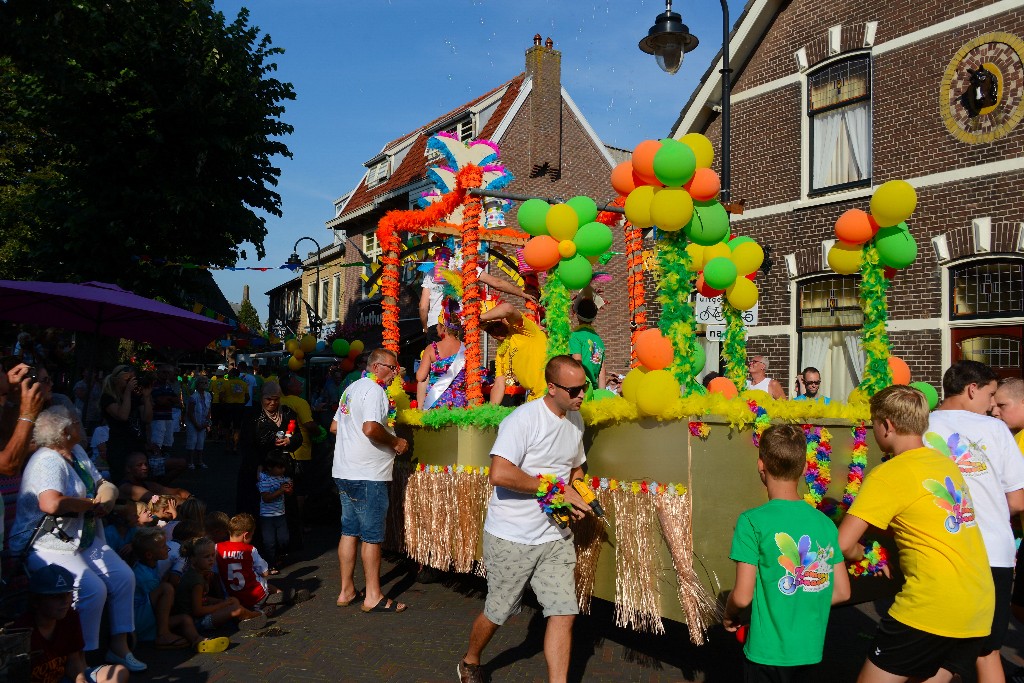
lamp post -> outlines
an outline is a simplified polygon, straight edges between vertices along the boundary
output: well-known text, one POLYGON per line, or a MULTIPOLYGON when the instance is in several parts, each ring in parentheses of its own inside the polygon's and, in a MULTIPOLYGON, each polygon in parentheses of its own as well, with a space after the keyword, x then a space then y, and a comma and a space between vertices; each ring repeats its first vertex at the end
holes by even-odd
MULTIPOLYGON (((688 27, 682 23, 680 14, 672 12, 672 0, 666 0, 666 12, 657 17, 655 25, 650 28, 647 36, 639 42, 639 47, 643 52, 654 55, 660 68, 670 74, 676 73, 681 65, 684 54, 694 49, 698 44, 698 38, 689 33, 688 27)), ((730 21, 727 0, 720 0, 723 17, 723 29, 722 50, 723 58, 722 79, 721 190, 721 202, 728 210, 730 206, 730 110, 731 70, 729 64, 730 21)))
POLYGON ((316 275, 314 295, 315 300, 312 306, 307 302, 307 309, 309 320, 309 325, 314 336, 319 337, 322 325, 322 320, 318 311, 320 304, 320 254, 321 248, 318 242, 311 237, 303 236, 298 239, 293 246, 293 252, 286 262, 287 265, 295 267, 302 267, 303 263, 297 252, 297 245, 304 240, 310 240, 316 247, 316 275))

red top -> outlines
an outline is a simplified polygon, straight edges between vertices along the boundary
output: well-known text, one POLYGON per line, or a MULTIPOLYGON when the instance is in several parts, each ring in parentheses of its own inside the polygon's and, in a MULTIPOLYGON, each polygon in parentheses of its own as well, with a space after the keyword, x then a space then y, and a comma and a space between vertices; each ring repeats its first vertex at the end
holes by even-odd
POLYGON ((266 595, 266 591, 258 579, 253 566, 253 546, 245 543, 227 541, 217 544, 217 564, 219 574, 224 585, 230 596, 236 597, 243 606, 251 608, 261 601, 266 595))
POLYGON ((26 613, 14 623, 17 628, 32 628, 31 643, 31 660, 32 672, 30 680, 34 683, 58 683, 65 679, 65 673, 69 655, 84 650, 84 641, 79 616, 76 610, 70 608, 65 617, 57 621, 54 631, 50 639, 45 639, 35 627, 34 618, 31 612, 26 613))

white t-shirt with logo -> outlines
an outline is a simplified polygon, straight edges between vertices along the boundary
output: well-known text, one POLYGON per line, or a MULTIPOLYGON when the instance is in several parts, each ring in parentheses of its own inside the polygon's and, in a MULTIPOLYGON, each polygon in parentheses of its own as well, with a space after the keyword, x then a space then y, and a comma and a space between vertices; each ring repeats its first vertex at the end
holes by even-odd
POLYGON ((422 288, 429 290, 429 307, 427 317, 427 328, 431 328, 439 323, 442 310, 443 296, 443 283, 440 279, 436 283, 431 273, 426 273, 423 278, 422 284, 422 288))
MULTIPOLYGON (((584 463, 586 459, 582 442, 584 427, 579 411, 571 411, 563 418, 559 418, 547 405, 545 400, 537 400, 519 407, 501 422, 491 455, 503 457, 531 476, 550 473, 559 476, 569 485, 570 472, 584 463)), ((495 487, 489 503, 485 524, 485 531, 499 538, 527 545, 536 545, 572 536, 568 529, 561 529, 541 510, 533 493, 523 494, 500 487, 495 487)))
POLYGON ((343 393, 334 419, 337 423, 337 435, 332 473, 337 479, 372 481, 391 481, 395 452, 390 448, 376 444, 362 432, 364 422, 377 422, 393 434, 393 429, 387 427, 389 404, 385 391, 372 379, 365 377, 352 383, 343 393))
POLYGON ((964 410, 937 410, 930 414, 928 431, 925 435, 925 445, 937 437, 945 441, 967 484, 975 509, 976 518, 982 534, 991 567, 1013 567, 1015 563, 1015 543, 1010 523, 1010 512, 1005 493, 1024 488, 1024 459, 1005 423, 998 419, 964 410))

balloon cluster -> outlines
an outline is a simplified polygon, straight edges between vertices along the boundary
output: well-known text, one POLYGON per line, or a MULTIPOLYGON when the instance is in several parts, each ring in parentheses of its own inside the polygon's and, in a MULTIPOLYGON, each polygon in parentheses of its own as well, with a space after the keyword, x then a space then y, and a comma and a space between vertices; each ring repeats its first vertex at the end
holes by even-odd
POLYGON ((724 293, 727 301, 737 310, 749 310, 757 303, 759 295, 754 279, 764 260, 764 252, 760 245, 750 237, 740 236, 728 240, 725 239, 709 246, 692 243, 687 246, 694 269, 698 271, 696 286, 699 293, 708 298, 714 298, 724 293))
POLYGON ((547 271, 555 267, 554 273, 568 289, 582 289, 590 283, 593 275, 592 264, 611 247, 613 240, 612 232, 607 226, 596 221, 598 214, 596 203, 589 197, 577 195, 563 204, 550 205, 543 200, 535 198, 525 201, 519 208, 518 221, 521 228, 532 236, 523 249, 523 260, 535 271, 547 271))
MULTIPOLYGON (((642 415, 657 417, 664 416, 673 408, 674 399, 680 396, 680 385, 669 368, 674 360, 674 350, 671 340, 664 336, 658 328, 651 328, 641 332, 637 337, 636 346, 637 358, 642 366, 633 369, 627 374, 622 383, 622 396, 637 406, 638 412, 642 415)), ((696 357, 694 361, 694 367, 703 367, 705 361, 703 349, 698 344, 695 348, 696 357)))
POLYGON ((313 352, 317 349, 318 343, 317 339, 312 335, 307 334, 298 339, 294 338, 288 339, 285 343, 285 350, 292 355, 287 361, 287 365, 290 370, 295 371, 301 370, 305 364, 305 355, 313 352))
POLYGON ((829 250, 827 261, 832 270, 841 275, 849 275, 858 272, 862 267, 865 245, 872 242, 877 250, 880 263, 886 267, 886 274, 888 278, 897 270, 907 267, 916 259, 917 245, 906 222, 916 207, 917 199, 915 189, 904 180, 891 180, 876 188, 870 202, 870 214, 860 209, 849 209, 840 216, 835 225, 837 241, 829 250))
POLYGON ((342 357, 341 366, 342 370, 346 372, 351 372, 355 366, 355 360, 364 351, 364 343, 360 340, 354 340, 350 342, 339 338, 332 342, 331 349, 336 356, 342 357))

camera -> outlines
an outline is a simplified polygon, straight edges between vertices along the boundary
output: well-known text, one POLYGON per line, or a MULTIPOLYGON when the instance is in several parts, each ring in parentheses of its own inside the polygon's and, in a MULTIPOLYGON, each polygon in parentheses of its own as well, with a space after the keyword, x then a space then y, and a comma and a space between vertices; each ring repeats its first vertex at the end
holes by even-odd
POLYGON ((34 366, 29 366, 28 371, 25 377, 31 379, 34 381, 38 381, 38 368, 34 366))

